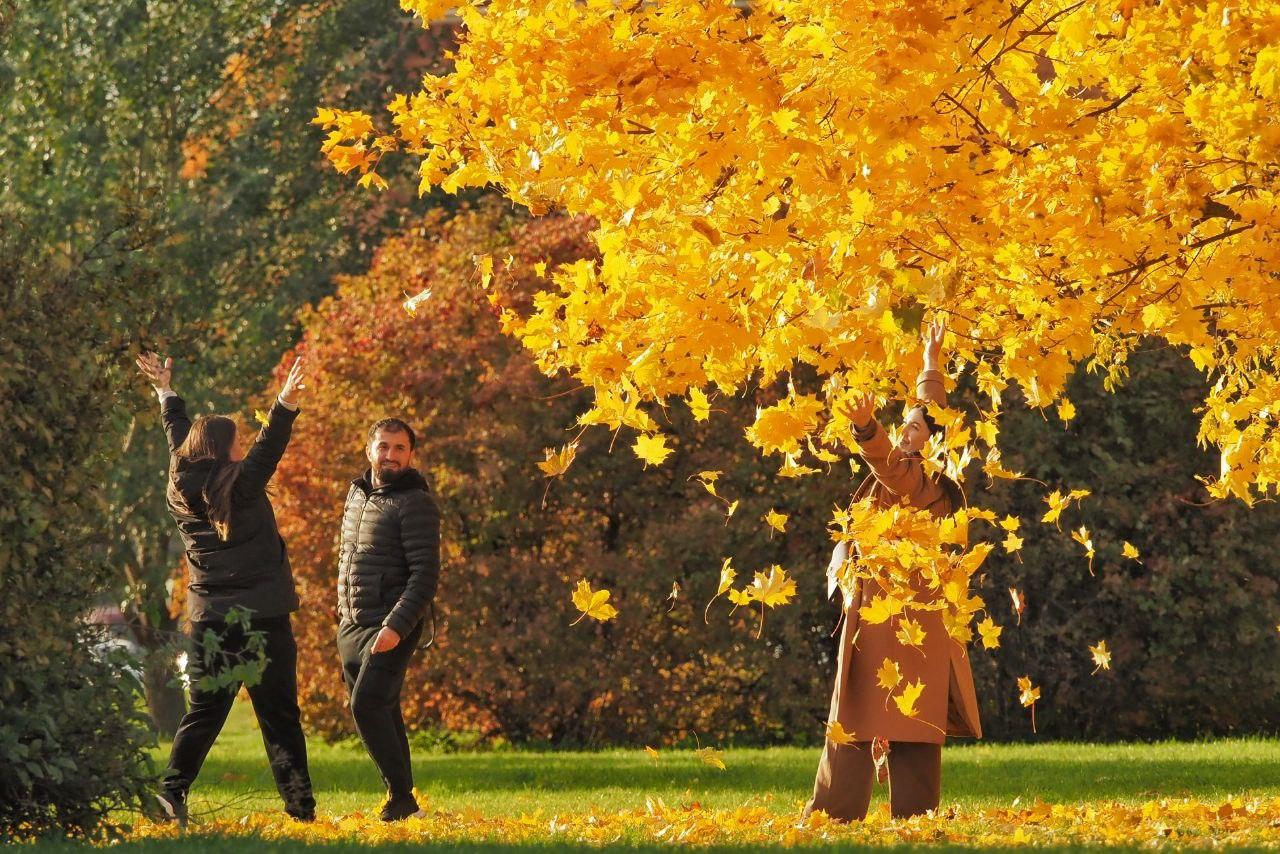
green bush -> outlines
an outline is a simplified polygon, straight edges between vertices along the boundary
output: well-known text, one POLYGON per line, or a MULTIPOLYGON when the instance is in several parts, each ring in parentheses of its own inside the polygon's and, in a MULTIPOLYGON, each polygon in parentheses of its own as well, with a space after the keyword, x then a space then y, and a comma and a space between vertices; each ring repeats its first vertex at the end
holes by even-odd
POLYGON ((128 357, 130 331, 144 306, 147 272, 132 265, 138 240, 148 239, 130 223, 113 230, 82 256, 53 252, 37 255, 20 227, 0 219, 0 431, 8 438, 0 463, 4 497, 0 504, 0 766, 0 840, 58 833, 96 837, 110 831, 108 811, 135 800, 146 784, 144 747, 149 736, 137 711, 138 695, 120 660, 100 660, 90 649, 102 638, 83 618, 111 576, 101 562, 101 487, 110 474, 109 445, 117 435, 111 424, 120 366, 128 357))

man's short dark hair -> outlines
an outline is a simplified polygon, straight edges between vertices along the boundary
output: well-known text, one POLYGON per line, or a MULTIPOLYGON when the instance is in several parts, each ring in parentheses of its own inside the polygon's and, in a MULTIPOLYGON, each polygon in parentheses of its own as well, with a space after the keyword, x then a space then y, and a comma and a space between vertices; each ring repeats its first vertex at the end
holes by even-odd
POLYGON ((389 432, 402 432, 408 435, 411 452, 416 446, 416 435, 412 428, 403 420, 396 418, 385 418, 376 422, 370 427, 368 438, 371 443, 380 429, 389 432))

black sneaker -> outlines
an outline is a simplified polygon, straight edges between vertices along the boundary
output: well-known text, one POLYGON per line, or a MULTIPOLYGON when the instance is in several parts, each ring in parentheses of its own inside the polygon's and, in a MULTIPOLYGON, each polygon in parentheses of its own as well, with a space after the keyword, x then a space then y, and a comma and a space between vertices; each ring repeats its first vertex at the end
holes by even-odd
POLYGON ((316 821, 316 815, 314 810, 286 810, 287 815, 294 820, 299 822, 310 823, 316 821))
POLYGON ((383 805, 380 816, 381 820, 385 822, 392 822, 399 821, 409 818, 423 817, 425 813, 421 810, 413 795, 401 797, 392 797, 383 805))
POLYGON ((152 816, 156 821, 169 822, 176 821, 180 829, 186 829, 189 816, 185 792, 167 789, 161 789, 161 791, 155 794, 155 808, 152 812, 152 816))

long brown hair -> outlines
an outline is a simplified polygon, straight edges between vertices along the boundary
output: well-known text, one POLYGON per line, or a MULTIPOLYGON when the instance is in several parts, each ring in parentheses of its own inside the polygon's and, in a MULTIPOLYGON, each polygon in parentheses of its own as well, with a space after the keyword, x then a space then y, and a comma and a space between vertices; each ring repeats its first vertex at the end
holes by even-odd
POLYGON ((177 486, 178 465, 181 460, 189 463, 210 460, 214 462, 213 471, 201 490, 207 517, 221 540, 228 540, 230 535, 231 499, 233 488, 241 470, 241 462, 231 462, 230 455, 236 439, 237 429, 233 419, 219 415, 199 416, 192 425, 186 439, 171 459, 167 492, 168 501, 178 511, 191 516, 198 516, 177 486))

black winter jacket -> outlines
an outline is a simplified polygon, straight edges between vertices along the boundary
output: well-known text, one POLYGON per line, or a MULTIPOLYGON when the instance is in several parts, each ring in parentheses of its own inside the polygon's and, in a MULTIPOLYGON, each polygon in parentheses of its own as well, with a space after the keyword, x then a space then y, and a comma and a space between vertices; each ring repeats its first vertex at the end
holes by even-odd
POLYGON ((165 398, 161 408, 170 451, 172 476, 192 512, 189 516, 170 504, 168 508, 181 532, 190 569, 187 600, 188 618, 193 621, 222 620, 233 606, 250 609, 254 617, 282 616, 298 609, 299 604, 285 544, 280 535, 266 488, 287 446, 297 413, 276 402, 269 412, 268 425, 262 429, 244 459, 233 489, 229 541, 221 540, 208 518, 202 490, 221 464, 211 460, 194 461, 172 457, 186 438, 191 426, 183 400, 175 395, 165 398))
POLYGON ((435 597, 439 572, 439 511, 425 478, 415 469, 409 469, 397 479, 373 488, 371 471, 351 483, 342 520, 338 575, 338 608, 341 621, 362 626, 386 626, 405 638, 421 620, 435 597))

